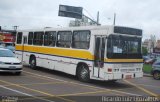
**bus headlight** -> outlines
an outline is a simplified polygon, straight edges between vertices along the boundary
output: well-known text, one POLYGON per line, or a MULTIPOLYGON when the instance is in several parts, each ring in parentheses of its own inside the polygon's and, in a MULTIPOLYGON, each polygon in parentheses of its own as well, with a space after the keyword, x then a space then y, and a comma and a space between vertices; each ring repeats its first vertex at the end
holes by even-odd
POLYGON ((119 72, 119 69, 114 69, 114 72, 119 72))
POLYGON ((141 68, 136 68, 136 71, 141 71, 141 68))

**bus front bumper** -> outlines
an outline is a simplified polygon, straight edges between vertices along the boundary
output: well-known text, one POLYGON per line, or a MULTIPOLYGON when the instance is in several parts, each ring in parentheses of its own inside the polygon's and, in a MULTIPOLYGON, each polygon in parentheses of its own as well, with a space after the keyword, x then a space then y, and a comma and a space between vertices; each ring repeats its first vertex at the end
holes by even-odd
POLYGON ((133 73, 105 73, 104 78, 104 80, 115 80, 124 79, 128 79, 139 78, 143 77, 143 72, 137 72, 133 73))

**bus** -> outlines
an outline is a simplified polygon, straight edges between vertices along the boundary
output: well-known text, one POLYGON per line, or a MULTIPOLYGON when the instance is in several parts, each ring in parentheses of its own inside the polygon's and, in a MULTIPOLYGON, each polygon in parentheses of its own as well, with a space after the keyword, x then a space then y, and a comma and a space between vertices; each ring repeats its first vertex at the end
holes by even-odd
POLYGON ((143 70, 142 72, 143 62, 141 48, 142 30, 128 27, 118 26, 83 26, 85 27, 52 28, 36 29, 24 30, 20 30, 17 32, 16 43, 16 50, 15 54, 23 63, 29 65, 31 69, 36 69, 39 67, 47 68, 47 69, 59 71, 69 74, 77 76, 80 81, 88 82, 90 79, 107 81, 115 81, 121 79, 126 79, 139 78, 143 76, 143 70))

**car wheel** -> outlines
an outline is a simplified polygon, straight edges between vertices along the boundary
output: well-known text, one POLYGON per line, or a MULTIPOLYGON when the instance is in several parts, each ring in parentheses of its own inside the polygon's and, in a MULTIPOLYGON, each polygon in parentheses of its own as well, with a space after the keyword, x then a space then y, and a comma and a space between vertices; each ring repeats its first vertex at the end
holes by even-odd
POLYGON ((89 82, 90 81, 90 77, 89 70, 87 66, 83 64, 84 65, 80 65, 78 68, 78 70, 77 75, 79 80, 85 82, 89 82))
POLYGON ((30 68, 32 69, 36 69, 36 58, 35 57, 31 57, 30 60, 30 68))
POLYGON ((157 80, 159 80, 160 78, 160 72, 156 71, 153 73, 153 78, 157 80))

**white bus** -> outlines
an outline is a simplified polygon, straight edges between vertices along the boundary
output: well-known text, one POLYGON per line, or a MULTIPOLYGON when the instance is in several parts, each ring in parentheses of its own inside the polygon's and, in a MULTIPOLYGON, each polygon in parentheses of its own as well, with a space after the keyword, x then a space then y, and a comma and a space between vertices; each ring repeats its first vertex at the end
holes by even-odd
POLYGON ((16 56, 23 61, 23 63, 30 65, 30 68, 35 69, 38 67, 36 66, 43 67, 49 69, 64 72, 73 75, 77 76, 81 81, 89 81, 90 79, 101 80, 112 80, 114 81, 119 79, 123 79, 138 78, 143 76, 142 68, 143 66, 143 61, 142 57, 141 48, 142 30, 133 28, 117 26, 87 26, 83 27, 55 28, 36 29, 26 30, 20 30, 17 32, 16 47, 16 56))

